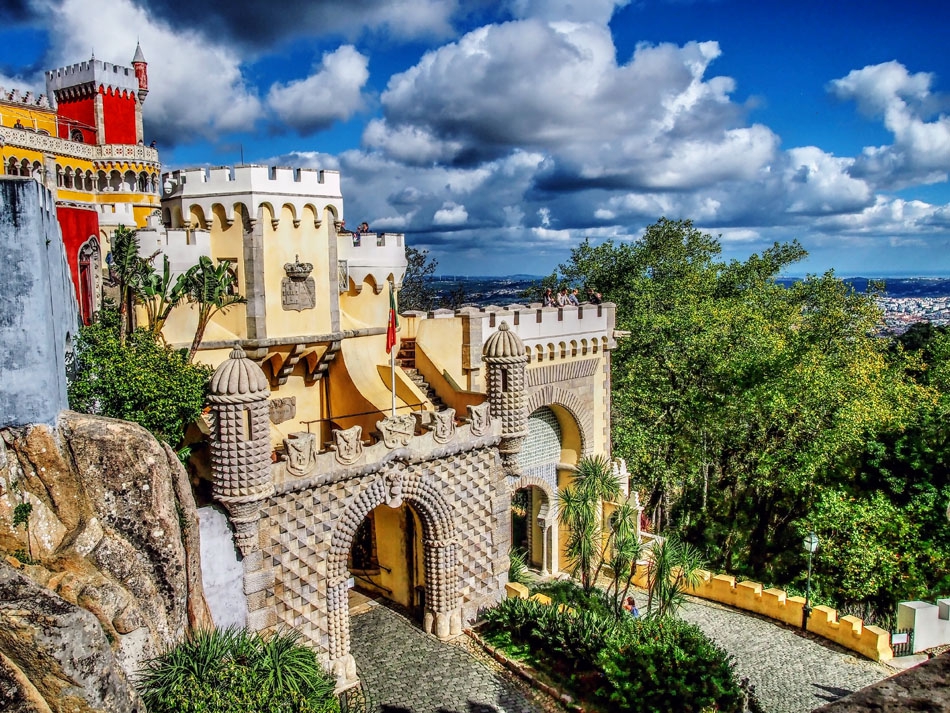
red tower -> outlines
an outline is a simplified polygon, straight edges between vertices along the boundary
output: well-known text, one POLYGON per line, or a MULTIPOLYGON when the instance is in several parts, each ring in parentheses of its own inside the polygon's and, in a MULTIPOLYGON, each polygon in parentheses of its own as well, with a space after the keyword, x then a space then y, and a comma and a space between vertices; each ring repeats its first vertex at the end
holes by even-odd
POLYGON ((146 64, 140 48, 136 48, 136 68, 124 67, 95 59, 47 72, 47 93, 56 99, 58 118, 58 133, 61 138, 96 144, 135 144, 143 141, 141 103, 147 90, 146 64))

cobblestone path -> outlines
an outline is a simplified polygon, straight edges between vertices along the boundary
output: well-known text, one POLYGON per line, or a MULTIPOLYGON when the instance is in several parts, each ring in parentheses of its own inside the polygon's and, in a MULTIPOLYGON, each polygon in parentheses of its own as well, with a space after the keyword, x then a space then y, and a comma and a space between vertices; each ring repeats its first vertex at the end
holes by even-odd
POLYGON ((735 657, 739 676, 749 678, 764 709, 769 713, 808 713, 818 706, 837 699, 894 673, 890 669, 817 637, 801 635, 799 631, 751 614, 738 612, 723 606, 690 598, 680 611, 680 617, 697 625, 735 657))
POLYGON ((521 682, 516 683, 482 657, 476 658, 462 645, 447 644, 427 635, 401 615, 382 605, 351 618, 351 646, 367 702, 367 713, 542 713, 552 707, 543 701, 544 697, 531 691, 521 682))

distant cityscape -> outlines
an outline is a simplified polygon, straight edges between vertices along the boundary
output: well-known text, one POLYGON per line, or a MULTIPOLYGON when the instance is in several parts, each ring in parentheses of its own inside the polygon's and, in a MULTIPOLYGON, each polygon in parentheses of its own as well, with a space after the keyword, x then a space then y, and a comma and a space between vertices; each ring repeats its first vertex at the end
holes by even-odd
MULTIPOLYGON (((935 325, 950 326, 950 278, 916 277, 912 278, 878 278, 885 283, 886 293, 877 300, 884 312, 885 332, 892 334, 901 334, 916 322, 928 321, 935 325)), ((541 300, 539 286, 542 276, 524 275, 500 276, 475 276, 441 275, 435 277, 435 290, 440 300, 448 300, 461 289, 464 296, 464 304, 482 307, 492 305, 524 304, 541 300)), ((862 277, 844 278, 859 292, 865 291, 872 279, 862 277)), ((800 278, 782 278, 780 282, 789 285, 800 278)))

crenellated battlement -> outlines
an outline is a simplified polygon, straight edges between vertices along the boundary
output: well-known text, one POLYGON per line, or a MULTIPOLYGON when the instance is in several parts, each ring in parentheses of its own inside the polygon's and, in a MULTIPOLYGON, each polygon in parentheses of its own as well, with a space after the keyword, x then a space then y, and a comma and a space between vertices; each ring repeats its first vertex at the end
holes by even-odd
MULTIPOLYGON (((427 313, 410 311, 405 315, 414 320, 463 318, 468 321, 469 345, 478 353, 503 320, 507 322, 511 331, 515 332, 525 345, 531 362, 576 356, 614 347, 615 304, 609 303, 559 307, 543 307, 538 303, 528 305, 514 304, 504 306, 468 307, 455 311, 442 309, 427 313)), ((412 335, 420 328, 418 322, 410 327, 412 335)))
POLYGON ((28 91, 24 94, 15 88, 9 92, 1 84, 0 86, 0 103, 24 104, 30 107, 34 107, 42 109, 52 109, 46 94, 40 94, 37 98, 32 91, 28 91))
POLYGON ((226 166, 184 169, 165 174, 162 179, 166 184, 166 197, 195 197, 216 194, 226 195, 248 193, 284 194, 290 196, 318 196, 341 197, 339 171, 255 165, 240 165, 234 167, 226 166))
POLYGON ((373 279, 376 295, 381 292, 389 275, 392 274, 397 284, 401 283, 407 264, 405 254, 404 233, 339 233, 337 244, 338 258, 357 292, 361 291, 363 282, 369 277, 373 279))
POLYGON ((163 174, 163 209, 167 210, 173 228, 183 227, 176 222, 190 215, 193 208, 199 208, 205 222, 201 227, 209 228, 215 204, 223 208, 229 221, 235 220, 235 206, 242 205, 245 217, 255 220, 265 217, 261 209, 266 208, 276 230, 284 207, 288 207, 296 228, 308 213, 316 228, 320 225, 324 210, 329 209, 336 220, 342 217, 343 205, 338 171, 245 165, 235 167, 191 168, 163 174))
POLYGON ((59 92, 77 86, 91 83, 97 85, 102 85, 108 88, 137 92, 138 88, 138 82, 133 68, 93 59, 46 72, 47 94, 54 96, 59 92))

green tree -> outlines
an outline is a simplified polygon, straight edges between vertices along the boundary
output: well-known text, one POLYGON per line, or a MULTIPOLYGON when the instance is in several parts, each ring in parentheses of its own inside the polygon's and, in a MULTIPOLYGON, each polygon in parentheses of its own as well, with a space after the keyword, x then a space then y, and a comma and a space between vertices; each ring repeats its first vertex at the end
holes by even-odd
POLYGON ((225 312, 233 305, 246 303, 247 299, 235 292, 235 279, 230 270, 230 261, 224 260, 215 265, 208 256, 200 256, 198 264, 189 269, 184 280, 184 291, 188 301, 197 305, 198 315, 196 331, 188 355, 188 361, 191 362, 200 345, 209 322, 219 312, 225 312))
POLYGON ((134 330, 123 344, 116 331, 100 322, 79 329, 75 347, 68 392, 70 407, 77 411, 133 421, 140 424, 159 438, 176 447, 181 441, 186 427, 200 416, 211 371, 208 367, 189 364, 185 353, 157 343, 150 333, 142 329, 134 330))
POLYGON ((399 309, 407 311, 417 310, 427 312, 435 308, 436 301, 436 294, 431 284, 432 278, 438 264, 437 259, 429 257, 429 251, 406 246, 407 268, 399 292, 399 309))
POLYGON ((842 467, 861 453, 872 434, 904 428, 913 405, 929 398, 925 389, 905 378, 906 359, 889 353, 887 341, 876 337, 881 314, 874 301, 876 292, 859 294, 829 272, 785 286, 776 279, 806 253, 795 243, 774 246, 743 261, 722 261, 718 241, 685 221, 659 220, 636 243, 581 244, 560 271, 570 282, 589 284, 617 305, 617 328, 628 332, 613 353, 613 453, 625 458, 635 484, 647 491, 646 507, 658 531, 678 533, 719 568, 772 581, 788 581, 802 566, 797 522, 809 514, 816 487, 843 476, 842 467))

